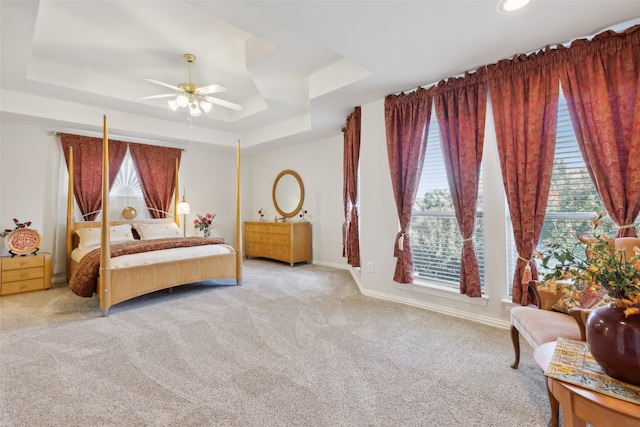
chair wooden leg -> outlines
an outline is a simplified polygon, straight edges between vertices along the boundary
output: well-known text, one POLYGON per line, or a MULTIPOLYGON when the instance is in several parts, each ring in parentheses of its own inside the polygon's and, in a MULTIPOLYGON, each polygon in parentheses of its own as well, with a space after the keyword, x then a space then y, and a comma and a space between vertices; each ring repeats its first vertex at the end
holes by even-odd
POLYGON ((559 427, 559 410, 560 406, 558 401, 552 393, 549 387, 549 381, 545 376, 545 381, 548 395, 549 399, 551 413, 551 417, 548 423, 548 427, 559 427))
POLYGON ((515 360, 513 364, 512 363, 511 368, 516 369, 517 369, 519 365, 520 354, 519 331, 514 327, 516 326, 511 325, 510 332, 513 346, 515 355, 515 360))

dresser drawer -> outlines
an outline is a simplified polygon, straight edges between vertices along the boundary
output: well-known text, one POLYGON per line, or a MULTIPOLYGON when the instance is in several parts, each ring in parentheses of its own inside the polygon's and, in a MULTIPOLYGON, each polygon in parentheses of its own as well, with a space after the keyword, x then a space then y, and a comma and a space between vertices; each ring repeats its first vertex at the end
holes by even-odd
POLYGON ((286 261, 290 258, 290 248, 287 246, 281 246, 275 245, 273 246, 266 246, 265 249, 266 253, 265 256, 275 259, 286 261))
POLYGON ((263 243, 264 241, 264 233, 252 232, 246 232, 245 234, 245 238, 246 242, 251 243, 263 243))
POLYGON ((265 231, 265 225, 260 223, 245 223, 245 232, 261 232, 261 233, 265 231))
POLYGON ((264 247, 261 243, 247 242, 245 244, 245 248, 244 248, 246 256, 261 256, 265 253, 264 251, 264 247))
POLYGON ((2 283, 9 282, 24 280, 32 279, 43 278, 44 274, 44 270, 43 267, 35 267, 33 268, 25 268, 13 270, 6 270, 2 271, 2 283))
POLYGON ((45 260, 44 256, 26 256, 20 257, 6 258, 2 260, 2 269, 3 271, 19 269, 34 267, 40 267, 44 266, 45 260))
POLYGON ((45 281, 42 277, 37 279, 33 279, 11 282, 3 282, 1 286, 1 294, 6 295, 25 292, 39 290, 43 290, 49 288, 45 285, 45 281))
POLYGON ((287 234, 267 234, 265 238, 265 243, 266 243, 270 245, 288 245, 290 242, 290 236, 287 234))
POLYGON ((265 226, 265 231, 266 233, 277 234, 290 234, 290 232, 291 226, 287 223, 279 225, 274 224, 270 224, 265 226))

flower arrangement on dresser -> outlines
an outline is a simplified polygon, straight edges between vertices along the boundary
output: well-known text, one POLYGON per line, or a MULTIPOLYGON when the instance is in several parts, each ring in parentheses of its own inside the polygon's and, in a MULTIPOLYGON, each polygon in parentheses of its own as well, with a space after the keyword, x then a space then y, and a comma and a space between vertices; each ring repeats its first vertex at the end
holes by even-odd
POLYGON ((205 237, 210 237, 210 229, 212 225, 213 221, 217 214, 206 213, 203 215, 197 214, 198 219, 194 219, 194 227, 198 230, 203 231, 205 237))

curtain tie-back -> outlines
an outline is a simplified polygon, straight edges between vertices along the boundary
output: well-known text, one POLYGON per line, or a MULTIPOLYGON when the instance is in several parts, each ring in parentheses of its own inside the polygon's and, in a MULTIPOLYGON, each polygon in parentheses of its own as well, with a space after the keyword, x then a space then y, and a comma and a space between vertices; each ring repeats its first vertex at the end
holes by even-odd
POLYGON ((619 226, 619 230, 620 229, 634 228, 636 226, 633 224, 626 224, 628 225, 623 225, 619 226))
POLYGON ((531 260, 532 259, 528 260, 518 255, 518 258, 526 263, 526 265, 522 275, 521 282, 522 285, 528 284, 528 283, 532 278, 532 273, 530 265, 531 260))
POLYGON ((466 238, 461 241, 464 243, 474 240, 473 239, 473 237, 468 237, 470 238, 466 238))
POLYGON ((401 231, 397 233, 396 240, 394 247, 394 257, 399 257, 400 255, 403 251, 404 240, 405 236, 408 236, 408 233, 401 231))

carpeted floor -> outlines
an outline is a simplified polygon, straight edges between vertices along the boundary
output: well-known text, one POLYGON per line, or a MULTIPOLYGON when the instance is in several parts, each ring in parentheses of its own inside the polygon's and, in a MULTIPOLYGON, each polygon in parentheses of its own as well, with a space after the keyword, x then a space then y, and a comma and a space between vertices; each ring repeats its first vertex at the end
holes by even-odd
POLYGON ((243 286, 188 285, 176 289, 174 293, 160 292, 115 305, 107 318, 101 317, 96 298, 83 299, 69 292, 63 283, 48 291, 0 298, 0 426, 506 426, 545 426, 550 416, 543 378, 525 342, 519 370, 509 368, 513 355, 508 331, 360 295, 348 272, 314 265, 295 266, 260 260, 247 260, 244 266, 243 286))

